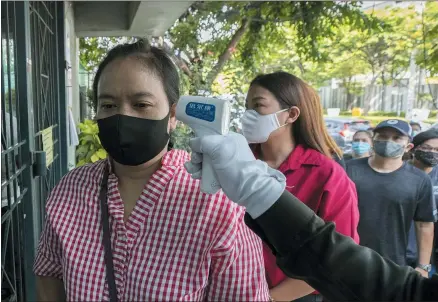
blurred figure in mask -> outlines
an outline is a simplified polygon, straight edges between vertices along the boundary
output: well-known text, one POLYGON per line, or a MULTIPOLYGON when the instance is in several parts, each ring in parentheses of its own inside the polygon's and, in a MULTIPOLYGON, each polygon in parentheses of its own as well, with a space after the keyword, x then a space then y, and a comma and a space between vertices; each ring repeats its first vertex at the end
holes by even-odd
POLYGON ((358 130, 353 136, 352 149, 353 153, 353 157, 354 159, 367 157, 371 156, 372 144, 372 135, 369 131, 365 130, 358 130))
POLYGON ((412 128, 412 136, 414 137, 420 133, 422 131, 422 127, 420 123, 415 121, 411 121, 410 124, 412 128))
MULTIPOLYGON (((413 158, 409 163, 428 174, 432 182, 435 200, 435 207, 431 210, 434 212, 435 220, 437 220, 438 186, 438 129, 433 128, 415 136, 413 139, 413 143, 414 147, 411 151, 413 158)), ((421 224, 413 222, 410 229, 409 238, 409 242, 407 250, 407 258, 408 264, 414 268, 421 263, 418 258, 418 251, 416 229, 420 228, 421 232, 421 224)), ((424 268, 432 273, 436 271, 437 251, 438 248, 437 243, 437 225, 435 222, 434 230, 429 228, 425 230, 433 234, 435 232, 431 263, 431 265, 424 268)), ((427 238, 431 237, 430 233, 427 238)))

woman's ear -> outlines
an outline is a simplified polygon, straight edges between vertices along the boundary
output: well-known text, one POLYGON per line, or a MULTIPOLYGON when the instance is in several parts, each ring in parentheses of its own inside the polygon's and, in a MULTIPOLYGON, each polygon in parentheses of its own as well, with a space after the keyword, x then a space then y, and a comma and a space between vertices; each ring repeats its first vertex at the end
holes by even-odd
POLYGON ((287 120, 286 119, 286 123, 293 123, 297 120, 300 115, 300 109, 298 107, 294 106, 290 108, 288 112, 289 112, 289 116, 287 120))
POLYGON ((169 133, 171 133, 175 129, 177 125, 176 114, 176 104, 173 104, 170 109, 169 121, 168 132, 169 133))

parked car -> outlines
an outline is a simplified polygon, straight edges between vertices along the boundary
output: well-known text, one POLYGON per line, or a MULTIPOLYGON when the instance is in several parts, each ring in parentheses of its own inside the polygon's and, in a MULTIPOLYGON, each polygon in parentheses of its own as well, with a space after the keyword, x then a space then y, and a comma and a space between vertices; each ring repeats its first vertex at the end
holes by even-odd
POLYGON ((325 123, 328 131, 331 136, 344 153, 344 155, 351 155, 352 152, 351 147, 352 139, 355 132, 359 130, 368 130, 372 127, 369 121, 361 119, 349 118, 327 117, 325 119, 325 123))

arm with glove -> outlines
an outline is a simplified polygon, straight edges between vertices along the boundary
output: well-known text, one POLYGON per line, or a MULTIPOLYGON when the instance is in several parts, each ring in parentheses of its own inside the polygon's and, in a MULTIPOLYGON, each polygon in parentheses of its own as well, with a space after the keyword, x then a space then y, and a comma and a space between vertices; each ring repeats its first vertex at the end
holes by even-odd
POLYGON ((186 163, 186 169, 195 178, 200 178, 202 167, 202 155, 210 157, 219 182, 224 192, 231 200, 246 208, 248 214, 246 222, 250 228, 272 247, 279 266, 287 276, 305 281, 330 301, 376 301, 380 300, 393 301, 429 301, 438 300, 438 282, 437 278, 427 279, 422 277, 411 268, 398 266, 370 249, 356 245, 352 239, 336 232, 333 223, 326 223, 294 196, 285 190, 285 176, 280 172, 270 168, 266 163, 255 159, 244 137, 238 134, 232 133, 226 136, 215 135, 192 139, 190 144, 193 152, 192 162, 186 163))

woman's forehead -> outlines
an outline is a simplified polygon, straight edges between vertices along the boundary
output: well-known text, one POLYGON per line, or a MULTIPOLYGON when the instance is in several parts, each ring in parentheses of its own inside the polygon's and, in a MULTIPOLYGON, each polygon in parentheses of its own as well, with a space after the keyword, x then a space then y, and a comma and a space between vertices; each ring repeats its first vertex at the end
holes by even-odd
POLYGON ((105 93, 130 93, 128 94, 138 93, 146 91, 153 94, 159 89, 163 90, 162 82, 156 74, 147 69, 142 63, 130 58, 126 58, 124 59, 117 59, 107 65, 103 70, 98 83, 98 94, 105 93))
POLYGON ((436 148, 438 147, 438 138, 435 138, 427 140, 421 145, 426 145, 431 147, 436 148))
POLYGON ((259 97, 266 97, 273 96, 273 94, 267 89, 261 86, 257 85, 253 85, 249 88, 247 97, 252 97, 250 98, 259 97))
POLYGON ((277 102, 275 95, 268 90, 262 87, 257 85, 252 85, 254 86, 251 86, 248 92, 246 99, 246 103, 249 104, 253 104, 257 102, 269 103, 273 102, 277 102))

